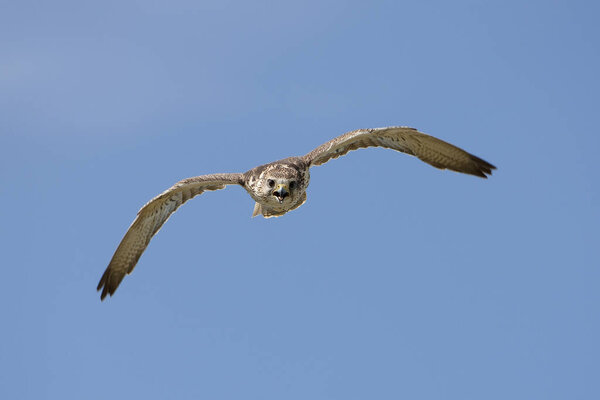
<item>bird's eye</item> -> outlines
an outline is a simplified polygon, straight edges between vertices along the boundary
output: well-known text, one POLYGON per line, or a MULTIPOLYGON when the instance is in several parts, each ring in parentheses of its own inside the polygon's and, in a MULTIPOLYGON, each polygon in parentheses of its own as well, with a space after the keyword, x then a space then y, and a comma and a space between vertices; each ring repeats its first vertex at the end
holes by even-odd
POLYGON ((289 185, 289 187, 290 189, 294 189, 296 186, 296 181, 291 181, 289 185))
POLYGON ((270 179, 267 182, 269 187, 272 188, 273 188, 275 184, 274 180, 270 179))

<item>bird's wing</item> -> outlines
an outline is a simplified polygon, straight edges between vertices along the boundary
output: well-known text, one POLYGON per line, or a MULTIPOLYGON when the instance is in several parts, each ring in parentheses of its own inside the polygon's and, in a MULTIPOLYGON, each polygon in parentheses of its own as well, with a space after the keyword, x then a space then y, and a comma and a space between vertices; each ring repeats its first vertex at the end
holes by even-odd
POLYGON ((113 295, 125 275, 132 272, 137 262, 152 238, 177 208, 190 199, 206 191, 222 189, 231 184, 243 184, 243 175, 236 173, 218 174, 198 176, 182 180, 151 200, 140 209, 136 218, 126 233, 114 254, 98 285, 97 290, 102 290, 101 299, 105 298, 107 294, 113 295))
POLYGON ((386 127, 382 128, 355 130, 337 137, 318 147, 303 157, 309 165, 320 165, 332 159, 343 155, 352 150, 374 146, 389 148, 412 155, 437 168, 448 169, 485 178, 492 173, 495 166, 453 145, 429 135, 420 132, 413 128, 405 127, 386 127))

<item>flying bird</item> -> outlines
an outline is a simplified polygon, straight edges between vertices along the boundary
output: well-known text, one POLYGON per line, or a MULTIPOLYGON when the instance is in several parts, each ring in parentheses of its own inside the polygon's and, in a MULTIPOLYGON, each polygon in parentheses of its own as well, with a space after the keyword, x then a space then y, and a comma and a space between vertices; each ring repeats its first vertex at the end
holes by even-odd
POLYGON ((371 147, 384 147, 412 155, 439 169, 447 169, 484 178, 491 174, 495 166, 453 145, 409 127, 387 127, 371 129, 361 129, 346 133, 327 142, 303 156, 291 157, 258 166, 244 173, 228 173, 203 175, 182 180, 151 200, 142 207, 117 248, 97 287, 103 301, 107 294, 112 296, 125 276, 131 273, 152 238, 172 214, 186 201, 204 192, 222 189, 229 185, 240 185, 245 189, 255 202, 252 216, 261 215, 266 218, 281 216, 299 207, 306 201, 311 167, 323 164, 356 149, 371 147))

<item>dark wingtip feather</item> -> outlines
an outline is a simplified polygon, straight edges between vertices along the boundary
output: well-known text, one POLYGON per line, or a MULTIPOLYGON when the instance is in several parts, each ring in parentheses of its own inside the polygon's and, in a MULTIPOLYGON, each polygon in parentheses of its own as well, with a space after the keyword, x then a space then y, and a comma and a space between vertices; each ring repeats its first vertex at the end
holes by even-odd
POLYGON ((106 297, 108 295, 112 296, 113 295, 123 279, 125 275, 111 270, 110 265, 103 275, 97 287, 97 291, 102 290, 100 298, 102 302, 106 297))
POLYGON ((474 155, 470 155, 471 159, 475 164, 476 170, 472 174, 479 177, 486 179, 492 175, 492 170, 498 169, 494 165, 474 155))
POLYGON ((109 268, 107 268, 100 280, 97 287, 97 291, 103 290, 100 297, 102 302, 104 300, 107 294, 107 280, 109 272, 109 268))

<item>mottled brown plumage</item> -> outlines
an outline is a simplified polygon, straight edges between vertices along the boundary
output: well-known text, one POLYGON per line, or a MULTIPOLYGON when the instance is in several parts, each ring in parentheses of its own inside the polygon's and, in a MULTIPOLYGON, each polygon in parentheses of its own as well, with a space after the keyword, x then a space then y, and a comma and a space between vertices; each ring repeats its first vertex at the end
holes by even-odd
POLYGON ((101 299, 114 294, 125 275, 132 272, 138 260, 153 237, 176 209, 188 200, 206 191, 222 189, 231 184, 241 185, 256 202, 252 217, 260 214, 267 218, 282 215, 302 205, 306 200, 306 191, 310 178, 309 170, 311 166, 319 165, 357 149, 374 146, 389 148, 412 155, 437 168, 448 169, 485 178, 495 169, 493 165, 451 144, 408 127, 389 127, 352 131, 331 140, 303 156, 284 159, 256 167, 244 173, 238 173, 203 175, 182 180, 153 199, 143 206, 119 245, 99 283, 97 289, 102 290, 101 299))

